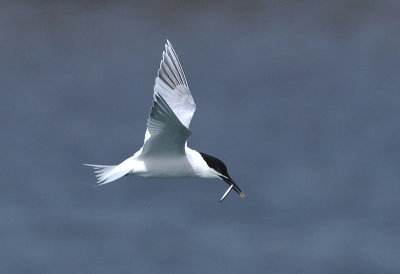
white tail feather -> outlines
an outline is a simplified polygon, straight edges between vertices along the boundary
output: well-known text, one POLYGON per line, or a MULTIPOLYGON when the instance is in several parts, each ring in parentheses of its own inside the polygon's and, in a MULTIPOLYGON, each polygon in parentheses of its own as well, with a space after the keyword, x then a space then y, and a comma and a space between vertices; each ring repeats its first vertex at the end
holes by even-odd
POLYGON ((93 167, 95 171, 98 185, 103 185, 114 181, 122 177, 127 174, 132 170, 131 166, 126 163, 127 162, 122 162, 122 163, 116 166, 95 165, 89 164, 84 164, 84 165, 93 167))

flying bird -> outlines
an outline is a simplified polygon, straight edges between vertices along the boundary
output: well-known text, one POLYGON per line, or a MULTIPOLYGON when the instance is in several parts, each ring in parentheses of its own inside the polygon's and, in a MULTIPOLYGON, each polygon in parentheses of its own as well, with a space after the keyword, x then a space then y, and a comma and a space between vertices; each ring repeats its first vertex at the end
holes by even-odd
POLYGON ((191 133, 189 125, 195 111, 196 106, 179 59, 170 42, 167 40, 155 81, 153 99, 154 99, 147 122, 147 127, 143 145, 134 155, 117 165, 112 166, 85 164, 94 168, 99 185, 103 185, 114 181, 126 175, 136 175, 146 177, 173 178, 184 177, 217 178, 227 183, 229 187, 219 201, 222 202, 232 189, 243 198, 244 194, 228 173, 226 165, 217 158, 187 147, 187 140, 191 133))

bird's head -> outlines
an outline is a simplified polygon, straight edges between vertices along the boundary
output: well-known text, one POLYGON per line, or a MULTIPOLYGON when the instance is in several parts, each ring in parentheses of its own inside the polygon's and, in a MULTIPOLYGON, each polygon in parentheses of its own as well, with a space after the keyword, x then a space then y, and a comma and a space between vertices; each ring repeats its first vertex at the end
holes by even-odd
POLYGON ((230 186, 228 189, 221 198, 219 202, 222 202, 229 193, 231 191, 232 187, 236 193, 237 192, 243 199, 244 195, 244 194, 233 180, 228 173, 226 165, 219 159, 215 157, 208 155, 204 153, 200 153, 202 157, 205 161, 209 167, 216 171, 218 177, 228 184, 230 186))

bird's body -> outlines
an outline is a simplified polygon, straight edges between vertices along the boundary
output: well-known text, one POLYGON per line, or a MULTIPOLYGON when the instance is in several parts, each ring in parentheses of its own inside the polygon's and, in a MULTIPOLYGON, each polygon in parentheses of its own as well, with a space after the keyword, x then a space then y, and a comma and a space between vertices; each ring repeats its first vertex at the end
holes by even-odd
POLYGON ((220 201, 224 199, 232 188, 243 198, 243 193, 230 177, 224 163, 216 158, 192 149, 187 146, 187 140, 190 135, 189 125, 196 108, 194 101, 188 86, 184 72, 177 56, 171 44, 167 41, 154 86, 154 100, 147 123, 147 128, 143 145, 135 154, 118 165, 114 166, 90 165, 96 170, 99 186, 116 180, 123 176, 132 174, 144 177, 174 178, 181 177, 220 178, 230 185, 220 201))

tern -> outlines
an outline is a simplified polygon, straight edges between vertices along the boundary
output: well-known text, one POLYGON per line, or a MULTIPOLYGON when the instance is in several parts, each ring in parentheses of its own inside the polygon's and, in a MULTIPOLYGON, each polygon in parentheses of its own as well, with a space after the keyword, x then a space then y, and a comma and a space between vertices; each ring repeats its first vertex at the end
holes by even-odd
POLYGON ((195 111, 196 106, 179 59, 170 42, 167 40, 155 81, 153 97, 153 102, 147 122, 147 127, 143 146, 129 158, 117 165, 113 166, 85 164, 94 168, 98 185, 103 185, 114 181, 126 175, 136 175, 146 177, 173 178, 184 177, 217 178, 227 183, 229 187, 219 201, 222 202, 232 189, 243 198, 244 194, 228 173, 226 165, 217 158, 187 147, 187 140, 191 133, 189 125, 195 111))

